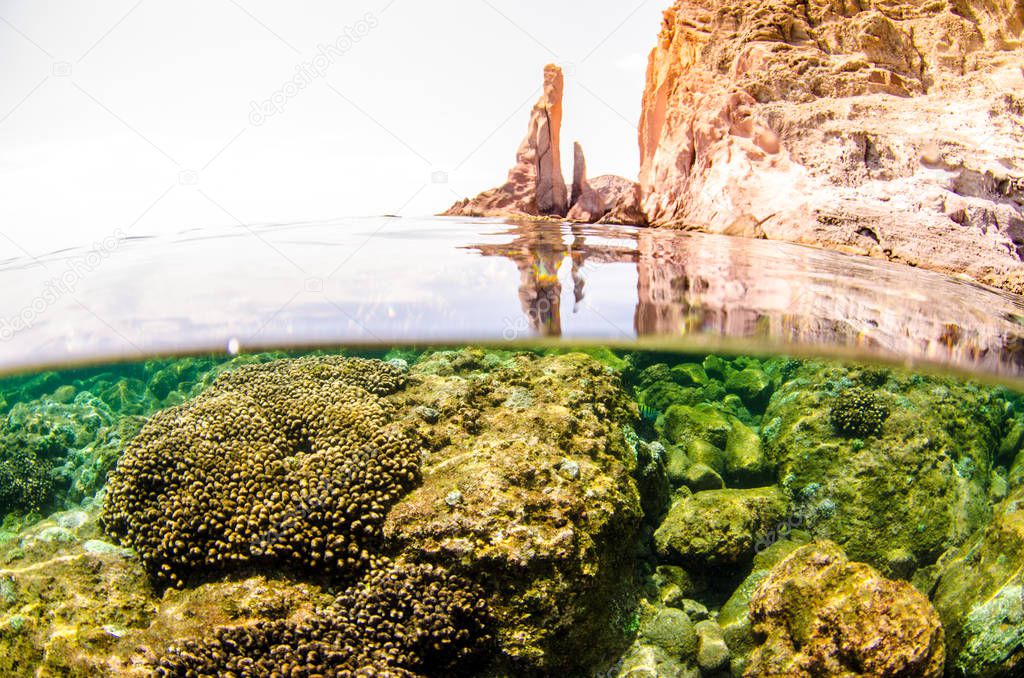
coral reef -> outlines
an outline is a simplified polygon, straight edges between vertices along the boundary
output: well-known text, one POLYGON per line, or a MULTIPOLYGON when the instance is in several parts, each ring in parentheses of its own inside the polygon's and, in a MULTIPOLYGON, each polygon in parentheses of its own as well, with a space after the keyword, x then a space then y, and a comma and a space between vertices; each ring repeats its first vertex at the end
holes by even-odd
POLYGON ((405 378, 401 370, 382 362, 340 357, 312 357, 244 367, 220 376, 209 389, 187 404, 164 411, 152 417, 126 449, 110 479, 103 517, 107 529, 137 551, 158 583, 182 586, 190 574, 252 563, 286 564, 309 571, 351 573, 367 563, 379 546, 385 511, 417 481, 418 448, 415 438, 391 422, 395 410, 379 397, 400 388, 405 378))
POLYGON ((714 677, 758 675, 1013 675, 1024 666, 1020 630, 1024 626, 1021 458, 1024 434, 1015 393, 962 381, 871 366, 792 360, 551 349, 531 352, 468 349, 391 352, 389 361, 336 356, 252 356, 231 361, 180 360, 0 381, 5 398, 2 437, 18 481, 33 477, 27 465, 43 459, 54 515, 10 514, 0 527, 0 673, 7 675, 380 675, 568 675, 714 677), (121 448, 125 449, 102 494, 93 496, 121 448), (100 524, 124 546, 107 541, 100 524))
POLYGON ((867 565, 848 561, 837 546, 829 542, 816 542, 799 548, 773 568, 758 587, 750 603, 750 613, 754 631, 764 639, 753 651, 745 675, 810 676, 830 675, 905 676, 936 678, 942 675, 945 657, 942 628, 935 610, 924 596, 908 584, 885 579, 867 565))
MULTIPOLYGON (((549 355, 487 353, 471 350, 427 353, 411 369, 403 362, 388 363, 341 357, 313 357, 240 367, 224 374, 190 402, 154 415, 129 445, 110 480, 102 517, 107 529, 134 548, 157 584, 180 587, 216 572, 281 570, 346 583, 359 576, 366 592, 407 576, 380 561, 385 554, 409 572, 433 572, 443 579, 438 595, 456 617, 469 589, 442 571, 481 588, 473 595, 495 620, 495 646, 488 659, 517 672, 581 669, 611 656, 629 640, 613 619, 631 606, 631 587, 623 585, 635 575, 635 542, 642 511, 632 472, 637 465, 637 442, 626 437, 638 414, 614 373, 584 354, 549 355)), ((224 629, 215 641, 178 644, 159 660, 169 673, 283 670, 308 672, 346 667, 405 675, 441 661, 424 648, 456 643, 468 652, 485 638, 471 626, 447 626, 437 610, 416 607, 405 631, 367 599, 345 598, 316 612, 307 624, 247 625, 244 629, 224 629), (423 648, 402 647, 387 639, 394 634, 413 642, 413 627, 431 629, 423 648), (308 644, 309 650, 289 655, 276 647, 291 640, 308 644), (353 624, 370 625, 354 637, 353 624)), ((419 605, 408 586, 395 591, 391 607, 419 605)))
POLYGON ((339 594, 333 602, 308 620, 266 622, 240 627, 221 627, 213 637, 174 645, 158 662, 155 676, 309 676, 324 675, 408 678, 419 675, 467 675, 487 643, 485 603, 471 585, 431 565, 378 564, 364 579, 339 594))
POLYGON ((884 422, 889 414, 889 408, 875 392, 858 388, 844 389, 834 400, 829 411, 829 420, 836 432, 843 436, 861 438, 881 434, 884 422))

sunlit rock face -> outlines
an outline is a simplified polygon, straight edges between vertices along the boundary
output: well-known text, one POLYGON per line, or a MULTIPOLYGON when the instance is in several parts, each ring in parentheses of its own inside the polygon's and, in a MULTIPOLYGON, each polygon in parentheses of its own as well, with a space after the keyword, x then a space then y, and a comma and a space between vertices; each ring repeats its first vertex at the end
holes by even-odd
POLYGON ((881 257, 945 272, 964 273, 980 281, 1020 292, 1024 287, 1021 253, 1024 248, 1024 93, 1023 7, 1018 0, 972 0, 926 3, 906 1, 860 3, 784 0, 677 0, 665 13, 663 27, 649 61, 639 133, 642 206, 652 224, 690 227, 717 233, 788 240, 881 257))
POLYGON ((581 145, 576 141, 574 149, 573 180, 571 190, 571 207, 566 217, 571 221, 590 223, 595 222, 604 216, 606 210, 604 201, 600 193, 593 188, 587 180, 585 157, 581 145))
POLYGON ((560 135, 564 81, 561 69, 550 63, 544 70, 542 95, 532 109, 527 134, 519 146, 515 164, 509 172, 507 182, 498 188, 488 190, 474 198, 461 201, 452 206, 445 215, 484 216, 524 215, 529 216, 565 216, 568 210, 567 188, 561 170, 560 147, 560 135))
POLYGON ((564 218, 575 222, 592 223, 602 219, 615 223, 644 224, 646 220, 639 206, 639 187, 635 182, 611 175, 596 178, 594 182, 587 182, 584 153, 579 143, 574 143, 572 184, 567 186, 561 170, 560 139, 564 82, 561 68, 549 63, 544 70, 542 95, 531 111, 527 134, 519 146, 515 164, 509 172, 506 183, 499 187, 487 190, 475 197, 458 201, 442 214, 446 216, 499 217, 541 217, 564 218))

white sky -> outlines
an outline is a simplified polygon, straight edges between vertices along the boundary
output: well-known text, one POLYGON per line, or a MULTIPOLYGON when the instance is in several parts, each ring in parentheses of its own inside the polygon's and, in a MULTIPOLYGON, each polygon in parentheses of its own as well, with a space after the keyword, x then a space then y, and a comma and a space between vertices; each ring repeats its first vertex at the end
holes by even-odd
POLYGON ((92 243, 119 229, 130 235, 173 232, 205 225, 249 224, 389 213, 420 215, 439 212, 455 200, 502 183, 527 125, 528 111, 538 96, 543 64, 555 61, 567 71, 562 147, 566 176, 571 176, 571 141, 582 142, 591 176, 610 172, 635 178, 638 164, 636 129, 648 50, 654 45, 665 0, 463 0, 409 0, 272 2, 268 0, 104 0, 88 3, 65 0, 0 0, 0 259, 92 243), (340 40, 345 51, 272 114, 252 123, 252 103, 269 99, 325 46, 348 34, 359 38, 340 40), (435 183, 436 172, 447 173, 448 183, 435 183))

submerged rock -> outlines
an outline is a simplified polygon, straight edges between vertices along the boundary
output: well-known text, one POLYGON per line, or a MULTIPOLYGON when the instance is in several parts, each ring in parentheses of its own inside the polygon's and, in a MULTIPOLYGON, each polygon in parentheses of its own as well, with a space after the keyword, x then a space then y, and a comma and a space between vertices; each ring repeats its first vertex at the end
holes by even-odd
POLYGON ((745 675, 760 676, 908 676, 935 678, 942 676, 945 656, 942 628, 937 614, 925 596, 908 584, 885 579, 868 565, 849 561, 834 543, 816 542, 801 547, 773 568, 759 585, 750 604, 750 615, 755 633, 762 639, 751 655, 745 675))
POLYGON ((719 610, 717 622, 720 626, 730 654, 730 670, 734 676, 743 676, 750 655, 757 644, 757 640, 754 635, 749 613, 750 602, 759 585, 769 575, 770 569, 807 542, 801 535, 790 535, 794 538, 777 541, 765 547, 755 557, 750 571, 719 610))
POLYGON ((784 495, 775 487, 741 490, 710 490, 696 493, 674 504, 653 536, 659 554, 671 561, 687 564, 719 565, 740 563, 754 556, 756 545, 761 537, 784 519, 787 505, 784 495))
POLYGON ((817 537, 838 542, 850 557, 876 567, 888 576, 909 577, 916 568, 933 563, 948 548, 961 543, 989 520, 988 482, 1001 427, 1002 403, 993 391, 969 383, 893 372, 879 388, 872 371, 810 362, 797 369, 772 397, 762 424, 765 449, 781 484, 792 493, 806 527, 817 537), (843 407, 841 430, 837 430, 835 407, 843 407), (853 391, 858 396, 844 400, 843 394, 853 391))
POLYGON ((436 427, 417 421, 426 443, 422 482, 389 512, 384 529, 388 542, 411 558, 450 563, 486 588, 497 625, 497 642, 512 672, 577 673, 621 651, 629 643, 623 619, 635 598, 634 556, 642 513, 636 483, 631 476, 637 461, 624 433, 624 425, 635 422, 636 410, 612 372, 593 359, 578 353, 538 359, 519 354, 499 369, 454 370, 442 367, 458 360, 460 353, 435 353, 411 369, 409 387, 394 396, 391 402, 426 404, 441 413, 436 427), (530 393, 520 410, 511 410, 503 405, 517 388, 530 393), (453 510, 444 505, 444 496, 455 487, 461 492, 462 502, 453 510), (465 424, 468 412, 473 412, 473 426, 465 424))
POLYGON ((1015 675, 1024 670, 1024 488, 1020 488, 996 508, 992 522, 960 547, 944 555, 935 568, 936 582, 931 589, 931 598, 943 622, 950 661, 958 675, 988 677, 1015 675))

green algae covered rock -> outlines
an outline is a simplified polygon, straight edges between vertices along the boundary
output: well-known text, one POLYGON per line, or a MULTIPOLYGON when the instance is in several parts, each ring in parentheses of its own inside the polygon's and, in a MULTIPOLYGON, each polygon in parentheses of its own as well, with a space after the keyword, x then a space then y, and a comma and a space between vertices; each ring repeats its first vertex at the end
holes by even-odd
POLYGON ((637 417, 636 406, 622 389, 616 373, 581 353, 536 358, 528 354, 515 355, 500 366, 489 367, 481 357, 470 370, 457 367, 465 352, 439 352, 426 356, 410 370, 408 387, 391 398, 405 413, 425 405, 439 414, 436 424, 410 418, 425 441, 421 483, 388 513, 384 532, 390 544, 409 558, 451 563, 456 570, 481 583, 490 594, 490 606, 498 624, 497 641, 509 673, 579 674, 619 653, 631 641, 626 619, 635 605, 635 552, 642 513, 636 482, 637 450, 624 433, 637 417), (564 473, 565 463, 571 462, 576 473, 564 473), (511 399, 519 403, 514 410, 506 405, 511 399))
POLYGON ((653 610, 646 614, 646 618, 641 621, 639 632, 640 639, 644 642, 658 646, 673 656, 681 658, 693 658, 696 653, 698 640, 694 625, 687 614, 682 610, 672 607, 667 607, 657 610, 653 610))
POLYGON ((694 406, 674 405, 668 409, 658 423, 659 428, 666 439, 672 443, 684 443, 696 439, 710 444, 719 449, 725 448, 731 426, 726 415, 709 403, 702 403, 694 406))
POLYGON ((725 448, 725 474, 733 487, 754 487, 762 485, 770 481, 770 465, 764 452, 762 442, 758 434, 737 419, 732 418, 725 448))
POLYGON ((761 369, 754 367, 749 367, 733 372, 725 381, 725 387, 727 391, 740 397, 744 404, 753 409, 763 409, 771 393, 771 382, 768 376, 761 369))
POLYGON ((815 542, 799 548, 775 566, 759 584, 750 604, 750 616, 755 633, 761 640, 751 655, 744 676, 789 676, 794 678, 818 676, 913 676, 923 678, 937 678, 943 674, 945 655, 942 628, 937 614, 925 596, 905 582, 887 580, 868 565, 849 561, 833 542, 815 542))
POLYGON ((950 661, 958 675, 990 677, 1018 674, 1024 670, 1024 488, 1020 488, 996 508, 992 523, 961 546, 944 555, 935 568, 936 581, 932 587, 932 600, 943 622, 950 661))
POLYGON ((920 377, 893 372, 878 380, 876 371, 812 362, 804 364, 774 393, 761 426, 765 450, 782 486, 792 494, 814 536, 839 542, 851 558, 871 564, 888 576, 907 577, 918 567, 932 563, 947 549, 959 544, 989 520, 988 486, 992 460, 999 442, 1004 406, 992 390, 950 379, 920 377), (844 394, 851 394, 860 415, 844 414, 838 427, 834 408, 849 405, 844 394), (871 435, 851 437, 854 432, 871 435))
POLYGON ((786 517, 787 502, 784 494, 774 487, 740 490, 730 489, 702 491, 676 502, 653 535, 659 556, 683 564, 717 565, 738 563, 753 557, 758 540, 786 517))
POLYGON ((730 653, 730 665, 733 675, 739 676, 743 675, 749 656, 757 644, 753 631, 749 613, 750 601, 761 582, 768 574, 771 568, 805 544, 808 538, 801 534, 793 533, 790 538, 777 541, 767 546, 756 555, 750 571, 720 609, 717 621, 721 628, 730 653))

